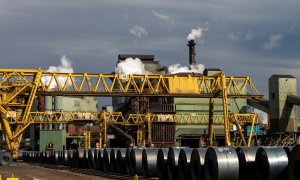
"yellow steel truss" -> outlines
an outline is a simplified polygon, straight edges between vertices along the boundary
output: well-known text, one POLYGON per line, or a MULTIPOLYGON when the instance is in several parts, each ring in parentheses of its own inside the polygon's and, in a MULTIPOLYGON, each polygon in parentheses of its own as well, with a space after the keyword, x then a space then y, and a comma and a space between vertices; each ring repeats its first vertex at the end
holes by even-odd
MULTIPOLYGON (((227 77, 222 73, 216 76, 170 75, 130 75, 108 74, 74 73, 57 73, 45 72, 40 69, 35 70, 17 69, 0 69, 0 123, 4 133, 7 146, 7 150, 12 151, 15 158, 18 147, 22 137, 22 133, 27 126, 31 123, 36 122, 38 114, 31 114, 30 112, 34 98, 37 94, 48 95, 81 96, 85 95, 91 96, 172 96, 208 98, 223 98, 224 112, 223 120, 225 128, 226 139, 226 143, 230 145, 229 129, 229 125, 227 117, 227 98, 260 98, 262 97, 255 88, 250 77, 227 77)), ((110 114, 108 113, 104 118, 112 119, 110 123, 139 123, 144 115, 131 115, 129 119, 122 119, 120 115, 110 114)), ((78 114, 70 114, 64 117, 58 114, 43 114, 44 118, 39 118, 40 123, 51 121, 51 123, 60 122, 60 118, 71 119, 79 119, 83 117, 78 114)), ((99 117, 94 114, 94 118, 99 117)), ((105 135, 103 140, 106 141, 105 135)), ((150 115, 150 119, 154 117, 150 115)))

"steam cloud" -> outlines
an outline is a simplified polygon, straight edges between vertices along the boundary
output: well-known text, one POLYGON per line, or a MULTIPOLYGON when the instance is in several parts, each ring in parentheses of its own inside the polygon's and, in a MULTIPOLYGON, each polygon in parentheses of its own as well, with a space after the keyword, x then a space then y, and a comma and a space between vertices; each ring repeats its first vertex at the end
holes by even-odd
POLYGON ((170 66, 169 65, 168 70, 169 74, 184 73, 200 73, 202 74, 205 68, 206 67, 202 64, 194 65, 190 65, 190 67, 184 66, 179 65, 181 64, 174 64, 170 66))
MULTIPOLYGON (((72 66, 72 64, 69 58, 65 55, 63 55, 60 60, 61 64, 62 65, 56 66, 50 66, 46 72, 50 72, 65 73, 72 73, 74 72, 72 66)), ((43 84, 46 85, 50 86, 50 89, 57 87, 57 84, 54 79, 52 80, 51 84, 49 84, 51 79, 50 75, 42 78, 43 84)), ((65 85, 67 78, 68 77, 57 77, 58 82, 61 87, 65 85)), ((67 85, 71 85, 71 81, 68 81, 67 85)))
POLYGON ((149 72, 145 70, 144 64, 142 62, 139 58, 127 58, 128 59, 124 59, 126 60, 119 63, 118 63, 115 69, 115 73, 120 74, 150 74, 149 72))
POLYGON ((204 29, 203 29, 199 27, 196 29, 192 29, 190 34, 187 36, 187 40, 190 41, 191 40, 195 40, 197 38, 201 38, 203 34, 204 29))

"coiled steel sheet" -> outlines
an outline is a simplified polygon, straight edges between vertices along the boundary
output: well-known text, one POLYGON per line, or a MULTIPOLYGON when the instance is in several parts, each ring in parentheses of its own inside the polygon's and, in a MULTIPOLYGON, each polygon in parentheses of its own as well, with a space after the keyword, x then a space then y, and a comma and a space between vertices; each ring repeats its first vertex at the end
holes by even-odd
POLYGON ((174 148, 169 148, 168 154, 167 167, 167 177, 169 180, 173 180, 178 178, 179 174, 178 173, 178 168, 179 156, 180 150, 183 148, 179 147, 172 147, 174 148))
POLYGON ((256 173, 255 162, 255 158, 258 147, 238 147, 236 150, 238 156, 239 162, 239 179, 247 180, 251 180, 256 179, 256 173))
POLYGON ((127 148, 126 151, 126 155, 124 156, 126 156, 125 160, 126 158, 125 163, 126 161, 126 167, 125 165, 126 169, 126 174, 131 175, 133 175, 133 170, 131 158, 131 148, 127 148))
POLYGON ((122 148, 117 150, 117 154, 116 167, 117 173, 126 174, 126 152, 127 148, 122 148))
POLYGON ((97 158, 98 158, 97 162, 97 166, 99 169, 99 170, 103 171, 103 159, 104 149, 99 149, 97 158))
POLYGON ((257 175, 256 179, 260 180, 271 179, 287 179, 288 173, 287 174, 288 166, 288 157, 285 151, 282 147, 278 148, 268 147, 260 147, 257 151, 255 161, 256 171, 256 175, 257 175))
POLYGON ((289 158, 288 169, 289 179, 292 180, 299 180, 300 178, 300 145, 296 145, 292 150, 290 155, 289 158))
POLYGON ((178 175, 177 179, 181 180, 190 179, 190 168, 191 156, 193 149, 191 148, 187 148, 185 149, 181 149, 179 153, 178 166, 178 175))
POLYGON ((163 180, 167 179, 167 166, 168 154, 168 150, 170 149, 166 148, 161 148, 158 150, 157 157, 157 167, 158 175, 159 179, 163 179, 163 180))
POLYGON ((198 148, 193 150, 191 155, 190 172, 190 178, 191 180, 195 180, 204 179, 204 166, 205 156, 207 149, 208 148, 198 148))
POLYGON ((110 171, 110 153, 112 149, 108 148, 105 148, 103 152, 103 171, 108 172, 110 171))
POLYGON ((131 150, 130 157, 132 165, 132 168, 133 174, 141 175, 143 174, 142 157, 143 149, 145 148, 132 148, 131 150))
POLYGON ((143 149, 142 156, 142 157, 143 175, 149 177, 157 176, 158 175, 157 170, 157 153, 159 149, 157 148, 150 148, 152 149, 146 148, 148 149, 143 149))
POLYGON ((99 149, 94 149, 94 164, 95 162, 94 167, 95 170, 100 170, 98 159, 98 157, 99 149))
POLYGON ((208 180, 237 180, 239 177, 239 164, 237 154, 234 148, 228 147, 210 147, 209 149, 208 147, 205 157, 205 179, 208 180))
POLYGON ((112 172, 116 172, 116 160, 117 156, 116 158, 117 154, 117 149, 113 149, 115 148, 111 149, 110 154, 110 171, 112 172))
POLYGON ((94 149, 89 149, 88 152, 88 168, 91 169, 95 169, 95 164, 96 166, 95 159, 95 154, 93 153, 95 153, 94 149))
POLYGON ((13 161, 13 159, 12 155, 8 152, 0 152, 0 165, 3 166, 9 166, 13 161))

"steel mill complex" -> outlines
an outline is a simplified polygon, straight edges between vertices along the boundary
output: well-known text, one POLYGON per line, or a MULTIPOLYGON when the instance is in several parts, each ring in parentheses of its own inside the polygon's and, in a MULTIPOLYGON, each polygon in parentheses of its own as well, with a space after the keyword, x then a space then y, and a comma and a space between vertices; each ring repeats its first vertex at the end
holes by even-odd
POLYGON ((208 180, 285 179, 300 179, 300 154, 299 135, 297 120, 297 107, 300 103, 300 99, 297 95, 296 79, 290 75, 272 75, 269 79, 269 99, 264 98, 255 87, 255 83, 248 77, 231 76, 220 69, 212 68, 203 69, 196 63, 195 42, 191 39, 188 43, 189 53, 189 70, 172 72, 152 55, 130 54, 119 54, 116 64, 116 70, 110 74, 55 72, 38 69, 0 69, 0 90, 1 134, 0 143, 1 147, 0 164, 6 166, 20 164, 32 167, 40 166, 55 169, 65 169, 69 171, 115 179, 204 179, 208 180), (111 97, 111 104, 100 107, 98 100, 102 97, 111 97), (131 69, 142 67, 140 72, 127 71, 121 68, 131 69), (127 65, 128 62, 140 63, 137 65, 127 65))

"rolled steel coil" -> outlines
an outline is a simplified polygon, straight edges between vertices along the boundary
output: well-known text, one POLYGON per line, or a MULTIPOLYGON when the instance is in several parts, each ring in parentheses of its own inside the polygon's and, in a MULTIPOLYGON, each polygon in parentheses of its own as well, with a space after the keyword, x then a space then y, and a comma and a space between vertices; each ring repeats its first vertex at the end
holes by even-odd
POLYGON ((208 180, 237 180, 239 177, 239 163, 238 159, 237 154, 234 148, 228 147, 210 147, 209 149, 208 147, 205 157, 205 179, 208 180))
POLYGON ((59 165, 59 160, 60 162, 59 158, 60 154, 59 156, 60 152, 61 151, 54 151, 54 159, 53 164, 55 165, 59 165))
POLYGON ((292 150, 290 155, 289 158, 288 169, 289 179, 292 180, 299 180, 300 178, 300 145, 296 145, 292 150))
POLYGON ((193 150, 191 155, 190 170, 190 179, 193 180, 203 179, 205 178, 204 173, 204 166, 205 156, 207 149, 208 148, 198 148, 193 150))
POLYGON ((12 155, 8 152, 0 152, 0 165, 3 166, 9 166, 13 161, 13 159, 12 155))
POLYGON ((67 151, 67 157, 68 155, 67 162, 67 166, 68 166, 72 167, 73 165, 74 153, 75 155, 74 151, 75 153, 75 150, 71 150, 67 151))
POLYGON ((126 155, 124 156, 126 156, 125 160, 126 158, 125 163, 126 161, 126 167, 125 165, 126 169, 126 174, 131 175, 133 175, 133 170, 131 158, 131 148, 127 148, 126 151, 126 155))
POLYGON ((46 164, 50 164, 51 160, 51 151, 45 151, 45 158, 46 164))
POLYGON ((116 161, 117 149, 112 148, 110 152, 110 172, 116 172, 116 161))
POLYGON ((185 149, 181 149, 179 153, 178 166, 178 178, 176 179, 182 180, 186 179, 190 179, 190 170, 191 160, 191 156, 193 149, 191 148, 187 148, 185 149))
POLYGON ((283 148, 282 147, 278 148, 268 147, 262 147, 257 150, 255 161, 256 171, 256 175, 257 175, 256 179, 262 180, 263 179, 287 179, 288 173, 287 174, 288 166, 288 158, 287 154, 283 148))
POLYGON ((62 165, 69 166, 69 152, 72 150, 64 150, 62 153, 62 165))
POLYGON ((117 173, 126 174, 126 154, 127 148, 121 148, 123 149, 118 149, 117 152, 117 158, 116 165, 117 173))
POLYGON ((287 146, 283 147, 283 148, 287 154, 288 156, 289 157, 292 151, 293 147, 294 146, 287 146))
POLYGON ((95 170, 99 170, 98 161, 98 155, 99 149, 94 149, 94 168, 95 170))
POLYGON ((50 154, 49 164, 54 164, 55 158, 55 152, 54 151, 50 151, 49 150, 50 154))
POLYGON ((108 148, 105 148, 103 152, 103 171, 108 172, 110 172, 110 153, 112 149, 108 148))
POLYGON ((84 161, 85 155, 85 150, 82 150, 76 149, 75 154, 73 156, 73 160, 72 165, 73 163, 72 167, 75 168, 84 168, 85 166, 85 159, 84 161))
POLYGON ((99 149, 97 157, 97 168, 102 171, 103 171, 103 157, 104 149, 99 149))
POLYGON ((110 168, 111 172, 115 172, 116 174, 117 170, 117 154, 118 150, 123 149, 127 149, 125 148, 114 148, 116 149, 111 149, 110 154, 110 168))
POLYGON ((84 153, 83 158, 81 161, 81 166, 79 166, 83 169, 88 169, 88 149, 84 149, 84 153))
POLYGON ((238 147, 236 150, 238 156, 239 162, 239 179, 248 180, 252 180, 256 178, 256 177, 255 158, 258 147, 238 147))
POLYGON ((177 179, 179 174, 178 173, 178 166, 179 154, 182 148, 180 147, 172 147, 174 148, 169 148, 168 154, 167 167, 167 176, 169 180, 177 179))
POLYGON ((151 177, 156 176, 158 175, 157 168, 157 155, 159 148, 153 148, 149 149, 143 149, 142 155, 142 159, 143 175, 147 177, 151 177))
POLYGON ((131 151, 130 157, 131 159, 133 174, 141 175, 143 174, 142 157, 143 149, 145 148, 132 148, 131 151))
POLYGON ((168 154, 168 150, 170 149, 166 148, 161 148, 158 150, 157 157, 157 168, 159 180, 160 179, 164 180, 167 179, 167 166, 168 154))
POLYGON ((95 161, 95 150, 93 149, 89 149, 88 152, 88 168, 91 169, 95 169, 96 162, 95 161))
POLYGON ((39 153, 39 163, 44 163, 44 152, 43 151, 39 153))

